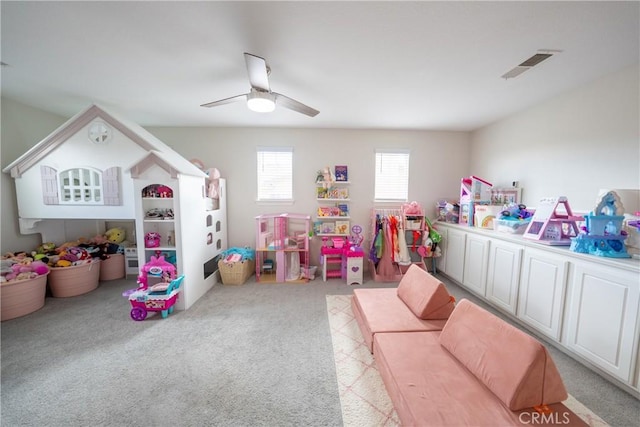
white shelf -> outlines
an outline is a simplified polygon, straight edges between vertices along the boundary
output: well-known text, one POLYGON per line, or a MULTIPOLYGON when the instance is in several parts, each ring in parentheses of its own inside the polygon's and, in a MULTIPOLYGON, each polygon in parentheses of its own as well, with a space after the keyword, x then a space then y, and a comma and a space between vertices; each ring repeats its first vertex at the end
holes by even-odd
POLYGON ((315 235, 319 237, 348 237, 349 235, 350 234, 345 234, 327 233, 319 233, 315 235))
POLYGON ((174 219, 144 219, 143 221, 146 223, 174 223, 174 219))
POLYGON ((161 246, 159 247, 149 248, 145 248, 145 251, 154 251, 152 252, 159 251, 175 251, 177 247, 173 246, 161 246))
POLYGON ((347 202, 351 200, 349 198, 343 199, 339 199, 321 198, 317 198, 316 200, 319 202, 347 202))
POLYGON ((352 218, 349 216, 318 216, 317 215, 316 220, 349 220, 352 218))
MULTIPOLYGON (((350 183, 350 181, 333 181, 332 185, 349 185, 350 183)), ((316 183, 316 187, 323 187, 324 189, 324 185, 321 181, 320 183, 316 183)))

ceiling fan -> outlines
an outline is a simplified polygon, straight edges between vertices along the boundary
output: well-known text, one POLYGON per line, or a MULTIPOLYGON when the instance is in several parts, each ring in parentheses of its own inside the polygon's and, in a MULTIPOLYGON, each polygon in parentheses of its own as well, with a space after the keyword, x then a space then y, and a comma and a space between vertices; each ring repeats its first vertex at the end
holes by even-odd
POLYGON ((284 95, 271 91, 268 78, 271 70, 267 65, 264 58, 248 53, 244 53, 251 89, 249 93, 235 96, 207 103, 200 105, 203 107, 213 107, 239 101, 246 100, 249 109, 259 112, 270 112, 274 110, 276 105, 281 106, 306 115, 313 117, 317 115, 319 111, 312 108, 284 95))

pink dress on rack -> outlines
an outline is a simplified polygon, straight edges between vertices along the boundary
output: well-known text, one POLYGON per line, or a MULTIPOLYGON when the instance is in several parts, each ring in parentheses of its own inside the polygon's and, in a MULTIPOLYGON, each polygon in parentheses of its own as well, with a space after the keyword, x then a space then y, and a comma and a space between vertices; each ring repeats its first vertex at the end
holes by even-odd
POLYGON ((385 218, 382 229, 383 230, 379 231, 384 233, 384 243, 383 252, 377 267, 377 274, 383 276, 392 276, 398 274, 398 268, 393 264, 392 257, 393 249, 392 234, 390 222, 388 218, 385 218))

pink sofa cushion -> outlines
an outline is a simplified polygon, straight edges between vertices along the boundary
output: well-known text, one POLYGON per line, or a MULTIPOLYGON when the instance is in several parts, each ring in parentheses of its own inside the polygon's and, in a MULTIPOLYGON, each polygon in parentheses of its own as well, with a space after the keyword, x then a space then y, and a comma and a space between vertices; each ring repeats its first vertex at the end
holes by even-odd
POLYGON ((545 347, 535 339, 485 310, 467 300, 460 300, 440 334, 439 343, 447 350, 510 409, 515 411, 539 405, 560 402, 568 397, 564 384, 554 363, 545 347))
POLYGON ((375 361, 398 416, 403 426, 436 426, 440 427, 481 426, 526 426, 530 427, 555 426, 588 426, 581 419, 561 403, 548 405, 550 412, 545 414, 546 422, 534 408, 527 408, 520 411, 511 411, 468 370, 438 343, 440 332, 380 333, 376 334, 374 340, 375 361))
POLYGON ((409 268, 400 281, 397 290, 397 295, 418 318, 423 319, 447 319, 454 308, 454 299, 449 293, 443 283, 417 265, 413 264, 409 268))
POLYGON ((417 318, 398 296, 396 288, 363 288, 354 290, 351 303, 354 316, 359 326, 369 351, 373 352, 373 338, 376 333, 385 332, 398 332, 442 330, 446 321, 442 319, 426 320, 417 318))

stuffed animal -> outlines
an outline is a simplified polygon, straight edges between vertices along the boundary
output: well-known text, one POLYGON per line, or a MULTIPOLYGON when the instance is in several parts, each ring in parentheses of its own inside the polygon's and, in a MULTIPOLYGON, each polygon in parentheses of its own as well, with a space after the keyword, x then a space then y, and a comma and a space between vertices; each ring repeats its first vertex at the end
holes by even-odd
POLYGON ((49 242, 48 243, 44 243, 36 248, 36 250, 31 252, 31 255, 34 260, 40 260, 44 262, 44 263, 48 263, 50 256, 56 255, 56 247, 55 243, 49 242))
POLYGON ((19 262, 14 259, 8 259, 2 260, 1 273, 2 281, 4 282, 31 279, 36 277, 39 275, 43 275, 48 273, 49 269, 46 264, 41 261, 35 261, 31 262, 29 258, 22 258, 19 262))
POLYGON ((322 182, 323 188, 328 189, 332 187, 334 182, 335 182, 335 177, 330 167, 328 166, 322 170, 323 181, 322 182))
POLYGON ((115 227, 110 229, 105 232, 105 236, 106 238, 109 242, 118 244, 122 243, 125 239, 126 234, 124 229, 119 227, 115 227))

